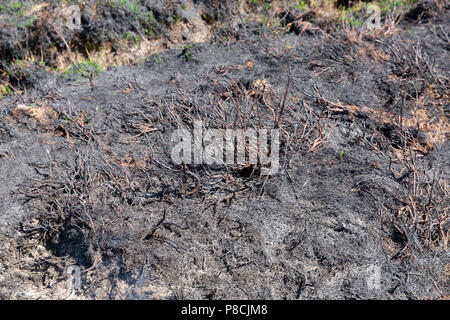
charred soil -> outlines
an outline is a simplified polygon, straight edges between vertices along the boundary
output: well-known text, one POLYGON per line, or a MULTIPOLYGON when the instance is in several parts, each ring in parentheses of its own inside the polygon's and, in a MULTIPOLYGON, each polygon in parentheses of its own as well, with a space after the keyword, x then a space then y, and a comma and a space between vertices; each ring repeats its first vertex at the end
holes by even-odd
MULTIPOLYGON (((202 5, 203 22, 211 28, 209 40, 151 54, 141 62, 94 72, 55 73, 35 64, 14 81, 11 71, 12 91, 0 101, 0 298, 40 299, 318 299, 441 299, 449 296, 449 141, 449 9, 431 2, 420 2, 392 29, 369 33, 339 27, 330 32, 303 19, 292 20, 282 33, 249 21, 215 29, 213 25, 234 9, 204 1, 202 5), (280 128, 280 171, 274 176, 262 176, 258 165, 175 165, 171 159, 171 133, 181 126, 190 130, 197 119, 210 128, 280 128), (70 266, 81 269, 81 287, 67 287, 70 266), (299 27, 291 29, 295 20, 299 27)), ((95 21, 84 10, 82 21, 91 27, 71 45, 75 55, 80 40, 94 44, 105 28, 95 21)), ((105 23, 114 17, 112 32, 125 33, 128 26, 116 22, 122 11, 135 10, 120 7, 103 13, 105 23)), ((156 20, 153 30, 166 30, 163 17, 183 14, 149 7, 156 20)), ((3 46, 4 62, 15 47, 3 46)), ((136 25, 135 31, 145 30, 150 26, 136 25)), ((63 38, 52 33, 55 42, 63 38)))

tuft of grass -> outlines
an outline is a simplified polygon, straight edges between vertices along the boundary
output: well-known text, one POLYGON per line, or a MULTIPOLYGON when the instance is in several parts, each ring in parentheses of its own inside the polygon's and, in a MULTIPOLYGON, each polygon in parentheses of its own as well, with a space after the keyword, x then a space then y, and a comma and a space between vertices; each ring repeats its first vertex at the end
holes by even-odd
POLYGON ((304 10, 307 6, 306 2, 302 0, 298 0, 297 2, 296 0, 292 6, 294 8, 300 10, 304 10))
POLYGON ((94 76, 101 72, 103 70, 100 64, 98 63, 94 60, 87 59, 85 60, 80 62, 76 65, 72 65, 63 73, 67 76, 83 76, 85 77, 94 76))
POLYGON ((139 18, 139 5, 140 1, 138 0, 130 1, 132 0, 119 0, 119 6, 123 8, 128 8, 135 17, 135 18, 139 18))
POLYGON ((0 3, 0 13, 6 13, 15 17, 18 18, 22 17, 24 13, 27 8, 25 7, 28 6, 22 2, 24 1, 11 1, 6 3, 5 4, 3 0, 1 5, 0 3))
POLYGON ((183 46, 180 53, 180 56, 183 56, 186 62, 199 62, 198 59, 194 58, 194 55, 192 51, 192 44, 188 45, 187 44, 183 46))
POLYGON ((357 2, 352 6, 348 8, 344 7, 338 10, 340 17, 338 23, 338 27, 350 26, 353 28, 358 28, 366 22, 367 16, 367 10, 370 5, 375 4, 379 6, 380 10, 381 18, 384 19, 389 15, 393 16, 404 13, 413 4, 417 2, 417 0, 379 0, 381 1, 365 2, 357 2))
POLYGON ((0 99, 7 95, 11 93, 11 87, 10 89, 9 85, 0 85, 0 99))

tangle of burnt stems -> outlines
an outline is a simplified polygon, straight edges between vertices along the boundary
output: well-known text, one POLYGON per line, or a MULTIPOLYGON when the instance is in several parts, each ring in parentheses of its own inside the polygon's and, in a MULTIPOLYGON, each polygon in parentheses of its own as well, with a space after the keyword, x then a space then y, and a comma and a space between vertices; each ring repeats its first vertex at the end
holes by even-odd
MULTIPOLYGON (((146 164, 152 164, 151 170, 146 166, 142 168, 124 169, 121 163, 123 156, 115 153, 109 147, 110 143, 99 129, 88 126, 89 120, 86 115, 70 111, 59 112, 51 125, 36 127, 32 120, 27 123, 27 118, 21 119, 23 124, 39 130, 51 131, 66 139, 65 148, 67 154, 73 156, 73 161, 42 163, 33 164, 42 179, 29 181, 17 194, 25 204, 40 202, 41 211, 36 213, 37 224, 33 221, 25 221, 21 230, 26 237, 38 238, 58 257, 68 255, 87 268, 99 264, 100 255, 103 262, 118 254, 124 254, 128 250, 121 241, 110 241, 119 234, 128 234, 127 239, 135 239, 137 243, 144 241, 148 226, 140 230, 128 230, 116 222, 114 217, 131 207, 143 210, 154 203, 171 203, 175 197, 201 197, 206 207, 222 202, 229 205, 236 194, 254 190, 261 195, 265 181, 259 175, 259 168, 255 166, 234 166, 211 168, 189 165, 176 168, 169 160, 167 146, 151 146, 146 164), (63 243, 77 244, 72 247, 63 243)), ((277 122, 282 132, 281 157, 285 159, 298 147, 298 142, 316 139, 314 124, 321 117, 308 106, 292 106, 289 101, 287 85, 279 96, 272 88, 253 88, 251 83, 229 78, 205 96, 200 88, 189 92, 178 92, 150 99, 137 83, 127 83, 129 87, 139 93, 141 103, 123 112, 110 125, 131 137, 121 142, 131 145, 139 144, 148 146, 147 135, 162 135, 163 128, 169 132, 181 126, 191 126, 195 120, 200 119, 208 125, 223 128, 274 127, 277 122), (251 97, 249 90, 260 90, 251 97), (286 118, 281 114, 284 103, 286 118), (272 106, 265 100, 272 97, 272 106), (303 121, 303 111, 307 116, 303 121), (158 126, 155 132, 155 122, 158 126)), ((307 142, 302 148, 310 148, 307 142)))
MULTIPOLYGON (((449 79, 440 74, 435 65, 434 61, 426 52, 424 46, 419 43, 407 44, 395 38, 382 42, 382 48, 389 56, 388 64, 392 65, 392 73, 398 77, 396 80, 381 80, 389 85, 387 92, 392 97, 388 100, 395 106, 392 113, 393 124, 378 124, 378 131, 390 140, 394 148, 400 149, 401 156, 389 154, 391 150, 386 150, 381 138, 376 139, 377 148, 371 145, 373 150, 387 152, 382 154, 389 160, 389 169, 395 181, 401 183, 406 191, 404 194, 396 194, 385 185, 377 185, 395 200, 396 206, 388 208, 380 202, 380 206, 397 233, 401 235, 402 249, 392 258, 397 258, 406 252, 410 254, 414 252, 441 246, 447 248, 449 227, 448 210, 450 205, 448 180, 443 172, 434 169, 430 163, 421 158, 429 152, 421 148, 420 129, 408 128, 403 125, 407 112, 412 114, 416 107, 416 103, 428 88, 432 87, 440 96, 443 102, 449 100, 449 79)), ((358 61, 357 54, 352 45, 345 46, 338 42, 332 42, 324 45, 325 52, 329 55, 330 62, 339 64, 347 68, 358 61)), ((336 104, 323 97, 316 88, 303 93, 318 102, 325 103, 326 108, 336 110, 336 104)), ((371 192, 368 187, 367 192, 371 192)))
MULTIPOLYGON (((238 192, 254 192, 260 195, 264 190, 264 179, 260 177, 258 166, 210 168, 201 165, 176 167, 170 163, 169 150, 157 145, 148 155, 148 162, 153 164, 152 169, 142 168, 125 169, 119 164, 122 157, 109 149, 102 131, 88 126, 89 118, 75 112, 59 112, 54 124, 46 128, 74 141, 64 146, 74 155, 74 162, 35 164, 43 180, 32 180, 19 192, 24 202, 39 201, 43 210, 37 214, 38 225, 25 221, 21 231, 28 237, 37 237, 58 255, 72 255, 81 266, 92 267, 116 255, 126 254, 127 248, 123 243, 111 241, 116 233, 126 234, 137 242, 153 238, 156 231, 148 226, 132 232, 121 225, 115 224, 111 212, 122 212, 131 206, 143 209, 153 203, 169 203, 179 197, 197 197, 205 199, 207 194, 217 196, 212 202, 230 203, 238 192), (62 238, 71 240, 82 248, 83 255, 59 245, 62 238), (151 180, 152 176, 158 176, 159 184, 151 180)), ((201 119, 208 127, 224 129, 235 128, 281 127, 281 166, 285 167, 292 153, 302 151, 314 151, 332 134, 335 123, 342 115, 341 111, 315 87, 308 89, 300 88, 296 83, 277 90, 265 84, 256 87, 253 81, 225 76, 212 88, 199 87, 187 92, 181 90, 164 95, 150 98, 137 82, 130 82, 125 85, 138 94, 140 102, 125 112, 111 124, 131 137, 123 143, 134 144, 147 144, 147 135, 157 135, 184 126, 191 128, 194 121, 201 119), (292 98, 301 94, 301 100, 293 102, 292 98)), ((400 97, 394 97, 393 102, 398 105, 399 114, 392 115, 398 121, 387 130, 380 123, 377 129, 386 139, 394 136, 402 156, 394 156, 382 143, 382 138, 375 139, 373 147, 378 148, 390 162, 389 168, 393 179, 405 187, 406 193, 398 194, 383 184, 367 185, 366 192, 370 193, 378 187, 397 204, 392 207, 380 206, 386 219, 390 222, 401 248, 392 258, 401 258, 448 243, 448 182, 442 174, 427 165, 412 147, 418 143, 418 131, 403 127, 402 118, 407 109, 413 108, 415 101, 431 84, 444 95, 448 93, 448 79, 438 74, 432 61, 420 45, 410 46, 401 45, 394 40, 387 47, 394 74, 402 80, 395 84, 400 92, 400 97)), ((343 45, 333 43, 328 46, 330 50, 330 58, 344 65, 355 59, 343 45)), ((228 71, 219 68, 215 73, 222 74, 228 71)))
MULTIPOLYGON (((82 265, 93 264, 97 256, 94 252, 101 252, 105 256, 114 252, 108 241, 117 231, 123 234, 124 230, 109 230, 105 225, 105 212, 121 212, 127 206, 145 206, 155 202, 166 201, 170 203, 174 197, 185 197, 189 190, 182 185, 192 185, 192 176, 202 181, 197 197, 214 194, 218 189, 232 194, 263 186, 257 168, 207 168, 203 166, 174 167, 167 156, 163 159, 154 159, 160 168, 149 170, 140 170, 130 173, 117 164, 120 157, 104 147, 106 143, 91 130, 86 130, 80 123, 74 122, 76 129, 65 126, 65 131, 70 136, 85 141, 88 147, 84 154, 75 149, 71 149, 76 155, 74 163, 63 167, 45 166, 39 170, 44 180, 30 182, 31 186, 21 192, 26 202, 39 200, 45 205, 38 229, 24 229, 25 234, 38 232, 44 241, 51 247, 67 229, 75 229, 82 233, 80 240, 90 258, 81 257, 82 265), (151 183, 150 176, 174 176, 170 184, 156 185, 151 183), (228 181, 222 182, 224 176, 230 176, 233 182, 228 181)), ((428 168, 417 168, 417 157, 407 147, 408 137, 404 131, 398 131, 405 144, 403 151, 406 155, 400 160, 401 174, 391 169, 393 177, 407 187, 408 193, 404 195, 390 193, 389 188, 384 187, 399 205, 386 211, 394 226, 407 239, 403 253, 410 246, 429 248, 447 240, 446 210, 448 205, 447 187, 439 176, 428 168)), ((121 127, 133 136, 142 135, 143 126, 156 120, 149 118, 159 114, 162 126, 176 128, 181 124, 191 125, 194 120, 199 119, 222 128, 233 127, 236 121, 223 121, 222 109, 205 108, 205 101, 200 101, 193 93, 164 97, 153 103, 154 107, 124 113, 121 127)), ((332 113, 317 90, 313 97, 322 107, 320 111, 303 101, 299 107, 287 107, 288 116, 281 123, 284 146, 281 158, 285 160, 296 150, 316 148, 332 129, 326 129, 332 113)), ((243 127, 256 127, 265 121, 273 125, 275 117, 269 106, 265 106, 266 112, 241 111, 249 101, 244 84, 232 79, 233 92, 228 86, 225 91, 236 97, 227 103, 243 127)), ((265 100, 263 92, 260 97, 260 102, 265 100)), ((216 105, 214 98, 210 97, 212 105, 216 105)), ((216 99, 224 99, 217 94, 216 99)), ((312 93, 305 91, 305 96, 312 93)))

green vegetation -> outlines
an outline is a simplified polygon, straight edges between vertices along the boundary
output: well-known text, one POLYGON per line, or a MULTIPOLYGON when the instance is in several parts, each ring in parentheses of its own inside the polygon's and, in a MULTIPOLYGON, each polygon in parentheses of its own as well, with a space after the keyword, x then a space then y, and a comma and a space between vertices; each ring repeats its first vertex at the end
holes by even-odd
POLYGON ((7 95, 11 92, 11 87, 10 89, 9 85, 0 85, 0 99, 7 95))
POLYGON ((186 62, 198 62, 198 59, 194 58, 194 56, 192 50, 192 45, 184 45, 181 50, 180 55, 181 56, 183 56, 186 62))
POLYGON ((16 17, 22 17, 24 12, 27 8, 25 4, 21 1, 11 1, 13 2, 9 2, 0 4, 0 13, 5 13, 9 15, 12 15, 16 17))
POLYGON ((138 0, 130 1, 132 0, 119 0, 119 6, 130 9, 130 10, 137 19, 139 16, 139 5, 140 1, 138 0))
POLYGON ((248 3, 250 6, 255 7, 261 7, 265 10, 269 10, 273 8, 271 1, 265 0, 249 0, 248 3))
POLYGON ((86 60, 80 62, 76 65, 71 66, 65 71, 65 75, 68 76, 89 76, 96 75, 103 70, 100 64, 93 60, 86 59, 86 60))
POLYGON ((354 28, 357 28, 364 24, 367 18, 367 10, 369 6, 374 4, 379 6, 380 10, 381 18, 384 19, 388 14, 395 16, 398 14, 403 13, 414 4, 418 0, 380 0, 382 1, 364 2, 357 2, 352 6, 348 8, 344 7, 337 10, 339 11, 340 19, 338 27, 345 25, 349 25, 354 28))
POLYGON ((146 18, 148 22, 152 22, 154 19, 154 15, 152 10, 149 10, 146 14, 146 18))
POLYGON ((382 0, 377 2, 381 10, 381 14, 383 15, 389 13, 396 13, 396 12, 403 7, 407 7, 416 2, 418 2, 415 0, 382 0))
POLYGON ((295 2, 292 6, 294 8, 300 10, 304 10, 307 5, 304 0, 299 0, 295 2))
POLYGON ((145 33, 150 36, 153 36, 154 34, 153 30, 153 26, 150 25, 146 30, 145 28, 145 33))

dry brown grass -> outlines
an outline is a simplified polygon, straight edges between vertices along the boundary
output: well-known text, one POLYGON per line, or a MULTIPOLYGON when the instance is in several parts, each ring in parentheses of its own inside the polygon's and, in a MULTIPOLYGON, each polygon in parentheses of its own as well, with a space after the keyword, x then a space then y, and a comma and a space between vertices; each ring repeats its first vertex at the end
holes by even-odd
POLYGON ((56 119, 57 115, 53 108, 42 105, 40 107, 36 106, 30 106, 19 104, 12 112, 11 116, 13 119, 20 120, 24 117, 30 118, 36 122, 40 123, 40 124, 44 125, 48 124, 55 119, 56 119))

